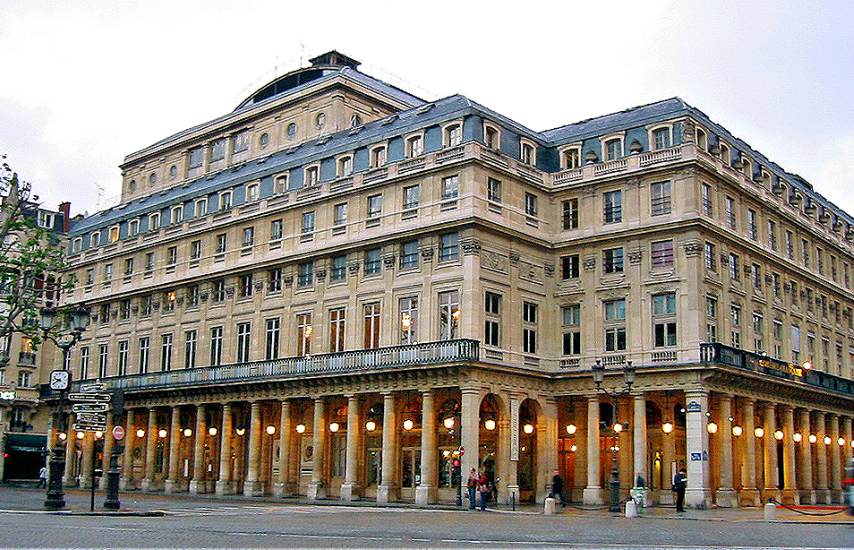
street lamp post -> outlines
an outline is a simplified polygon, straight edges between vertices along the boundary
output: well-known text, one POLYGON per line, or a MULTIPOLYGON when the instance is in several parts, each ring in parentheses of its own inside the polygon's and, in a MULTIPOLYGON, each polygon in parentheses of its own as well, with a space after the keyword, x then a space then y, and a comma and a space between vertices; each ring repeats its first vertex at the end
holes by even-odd
MULTIPOLYGON (((52 371, 50 379, 50 387, 59 391, 59 399, 56 417, 56 424, 58 428, 58 433, 65 433, 67 429, 65 410, 65 396, 70 387, 71 373, 65 369, 68 362, 68 355, 70 350, 79 340, 88 320, 88 311, 80 305, 67 313, 68 321, 70 328, 70 339, 58 339, 50 333, 55 327, 58 311, 52 308, 45 308, 41 310, 40 326, 44 334, 44 338, 51 341, 63 351, 63 362, 62 369, 52 371)), ((49 463, 49 479, 47 495, 44 506, 49 509, 61 509, 65 507, 62 479, 65 468, 65 445, 63 440, 57 436, 54 442, 49 463)))
POLYGON ((592 368, 596 389, 612 399, 613 418, 612 433, 612 465, 610 485, 610 503, 609 512, 621 512, 619 500, 620 485, 617 453, 618 436, 623 427, 618 421, 618 398, 629 393, 635 380, 635 369, 630 361, 626 362, 623 372, 625 379, 625 388, 611 390, 601 387, 604 380, 605 367, 601 364, 600 360, 596 360, 596 364, 592 368))

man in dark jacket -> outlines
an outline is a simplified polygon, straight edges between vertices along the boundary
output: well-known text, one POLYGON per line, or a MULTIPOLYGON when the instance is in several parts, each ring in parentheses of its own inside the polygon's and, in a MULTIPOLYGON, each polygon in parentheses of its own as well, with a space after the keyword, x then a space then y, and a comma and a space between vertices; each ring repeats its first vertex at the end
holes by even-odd
POLYGON ((566 506, 566 501, 563 495, 563 481, 558 469, 555 469, 553 478, 552 483, 552 494, 553 498, 558 499, 562 506, 566 506))
POLYGON ((686 470, 682 467, 674 477, 673 484, 673 491, 676 492, 676 506, 677 512, 684 512, 684 500, 687 483, 686 470))

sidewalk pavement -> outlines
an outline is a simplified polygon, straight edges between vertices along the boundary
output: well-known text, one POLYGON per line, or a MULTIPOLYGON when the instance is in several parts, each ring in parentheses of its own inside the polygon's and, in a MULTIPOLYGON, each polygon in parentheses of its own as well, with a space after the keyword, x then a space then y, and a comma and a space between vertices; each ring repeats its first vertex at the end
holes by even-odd
MULTIPOLYGON (((56 514, 161 516, 169 513, 170 508, 186 508, 195 505, 199 507, 245 505, 250 506, 284 504, 282 505, 378 507, 374 500, 364 500, 351 502, 332 499, 313 501, 297 498, 275 499, 271 497, 257 497, 174 494, 135 491, 121 492, 119 498, 122 508, 118 511, 104 509, 105 492, 95 490, 95 511, 90 513, 90 492, 71 488, 64 489, 66 506, 61 512, 44 509, 46 490, 0 484, 0 513, 43 513, 56 514)), ((689 509, 683 513, 677 513, 673 507, 645 507, 638 517, 630 521, 668 520, 743 522, 766 522, 765 509, 760 507, 732 508, 689 509)), ((845 507, 788 507, 776 506, 772 522, 796 523, 841 524, 854 525, 854 519, 845 507)), ((610 513, 606 507, 588 507, 573 504, 563 507, 557 506, 554 518, 569 519, 599 517, 617 517, 623 514, 610 513)), ((543 505, 524 504, 513 507, 505 504, 487 507, 489 512, 524 515, 543 515, 543 505)), ((467 500, 461 507, 446 503, 421 507, 406 502, 390 503, 382 507, 457 511, 468 512, 467 500)))

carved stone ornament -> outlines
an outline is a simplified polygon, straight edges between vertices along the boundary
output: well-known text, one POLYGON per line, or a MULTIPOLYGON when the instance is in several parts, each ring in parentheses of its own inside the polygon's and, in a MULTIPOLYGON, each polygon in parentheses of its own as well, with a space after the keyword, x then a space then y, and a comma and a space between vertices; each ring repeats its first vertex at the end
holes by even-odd
POLYGON ((628 252, 628 258, 631 265, 639 265, 641 261, 642 257, 642 252, 639 248, 628 252))
POLYGON ((496 252, 490 251, 484 251, 483 256, 483 265, 492 269, 504 272, 506 272, 506 257, 496 252))
POLYGON ((703 248, 701 242, 696 240, 691 240, 683 243, 683 249, 685 253, 686 257, 695 257, 700 255, 703 248))
POLYGON ((586 271, 590 271, 595 269, 596 263, 596 257, 594 256, 589 256, 584 259, 583 263, 583 267, 586 271))
POLYGON ((544 270, 545 276, 550 278, 554 276, 555 274, 555 266, 552 264, 544 264, 543 268, 544 270))
POLYGON ((729 257, 725 254, 721 254, 720 257, 720 262, 722 266, 727 267, 729 264, 729 257))
POLYGON ((255 282, 255 289, 256 291, 260 291, 263 290, 264 282, 259 280, 260 281, 255 282))
POLYGON ((519 253, 515 251, 510 251, 509 256, 510 264, 513 266, 518 266, 519 261, 520 257, 519 253))
POLYGON ((283 285, 286 287, 291 287, 293 283, 294 277, 291 275, 285 275, 283 278, 283 285))
POLYGON ((462 242, 462 247, 464 255, 477 255, 481 250, 481 245, 479 241, 475 239, 467 239, 462 242))
POLYGON ((208 292, 206 291, 204 291, 200 293, 200 298, 202 302, 206 302, 208 298, 208 292))
POLYGON ((687 119, 682 122, 681 135, 681 139, 682 143, 694 143, 696 134, 696 127, 693 121, 689 119, 687 119))
POLYGON ((352 262, 348 264, 348 269, 350 274, 352 275, 356 275, 360 272, 361 263, 357 261, 356 262, 352 262))
POLYGON ((319 268, 315 270, 315 275, 318 280, 318 281, 322 281, 325 279, 326 275, 326 269, 324 268, 319 268))
POLYGON ((232 297, 233 296, 235 292, 235 288, 232 286, 230 286, 226 288, 226 294, 228 297, 232 297))
POLYGON ((428 262, 432 260, 434 254, 434 250, 430 247, 426 247, 426 248, 421 249, 421 256, 423 261, 428 262))
POLYGON ((395 255, 394 253, 390 253, 383 256, 383 262, 386 269, 393 269, 395 265, 395 255))

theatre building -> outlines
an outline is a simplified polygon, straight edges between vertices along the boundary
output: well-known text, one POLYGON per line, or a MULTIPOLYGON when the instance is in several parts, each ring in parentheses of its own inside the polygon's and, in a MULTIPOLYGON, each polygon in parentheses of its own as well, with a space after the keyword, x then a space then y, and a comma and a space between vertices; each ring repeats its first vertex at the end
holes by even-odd
MULTIPOLYGON (((638 473, 645 475, 655 503, 672 503, 672 475, 683 466, 688 472, 687 503, 693 507, 755 505, 770 497, 788 503, 828 503, 841 499, 843 462, 852 456, 854 329, 852 311, 853 217, 678 97, 545 131, 534 131, 460 95, 427 102, 359 71, 357 61, 334 51, 261 87, 230 113, 173 135, 125 157, 120 204, 77 223, 69 235, 69 261, 79 283, 64 299, 91 308, 91 324, 69 358, 75 383, 98 379, 124 397, 123 488, 155 491, 436 503, 455 499, 454 459, 499 479, 499 500, 543 501, 557 467, 576 502, 605 502, 615 453, 624 497, 638 473), (627 390, 615 399, 596 389, 595 365, 605 367, 602 390, 627 390)), ((89 485, 87 451, 96 443, 108 458, 114 441, 68 437, 84 461, 67 465, 66 481, 89 485)))

